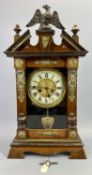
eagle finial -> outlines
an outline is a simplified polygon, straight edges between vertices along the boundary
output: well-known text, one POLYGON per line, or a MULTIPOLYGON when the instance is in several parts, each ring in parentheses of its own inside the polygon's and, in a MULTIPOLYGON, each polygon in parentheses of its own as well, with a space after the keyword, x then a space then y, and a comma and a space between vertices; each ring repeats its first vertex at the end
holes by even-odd
POLYGON ((50 6, 46 4, 47 5, 42 6, 46 11, 43 15, 39 9, 36 10, 34 16, 33 17, 26 26, 29 27, 34 25, 38 23, 40 23, 40 30, 49 30, 50 29, 51 30, 50 24, 51 24, 60 29, 64 30, 65 29, 63 25, 61 23, 57 12, 55 10, 52 15, 51 13, 50 10, 51 7, 50 6))

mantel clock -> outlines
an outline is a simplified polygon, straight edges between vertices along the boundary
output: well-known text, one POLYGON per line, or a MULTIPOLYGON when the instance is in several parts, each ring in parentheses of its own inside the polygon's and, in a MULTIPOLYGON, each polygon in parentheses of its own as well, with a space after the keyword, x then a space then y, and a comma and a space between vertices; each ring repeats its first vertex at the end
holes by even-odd
POLYGON ((65 27, 61 23, 57 12, 55 10, 52 14, 48 5, 42 6, 45 10, 44 15, 39 9, 35 11, 35 13, 33 17, 26 26, 31 27, 39 22, 40 26, 36 33, 38 37, 38 42, 34 47, 31 43, 31 35, 29 30, 20 35, 21 28, 17 24, 14 30, 16 33, 14 37, 14 42, 4 53, 9 57, 14 57, 14 65, 16 73, 17 109, 17 131, 16 136, 11 145, 11 147, 8 158, 24 158, 24 153, 28 152, 46 155, 51 155, 59 153, 69 153, 69 158, 73 159, 80 158, 78 159, 86 158, 85 153, 83 149, 83 144, 79 136, 77 128, 77 71, 79 63, 79 56, 81 57, 85 56, 87 52, 85 48, 79 44, 79 38, 77 34, 79 30, 76 25, 73 26, 72 31, 73 35, 71 36, 65 31, 65 27), (61 31, 61 43, 58 45, 55 44, 53 38, 55 32, 50 25, 53 25, 61 31))

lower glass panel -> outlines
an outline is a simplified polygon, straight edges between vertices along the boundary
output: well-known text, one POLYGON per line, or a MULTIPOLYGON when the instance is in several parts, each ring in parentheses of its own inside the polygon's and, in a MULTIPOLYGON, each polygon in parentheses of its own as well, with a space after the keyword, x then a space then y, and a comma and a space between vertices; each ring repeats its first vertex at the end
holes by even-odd
POLYGON ((27 128, 32 129, 44 129, 42 128, 48 129, 52 129, 50 128, 55 129, 62 129, 67 128, 67 116, 65 115, 48 115, 52 118, 47 118, 46 120, 46 115, 28 115, 27 120, 27 128))

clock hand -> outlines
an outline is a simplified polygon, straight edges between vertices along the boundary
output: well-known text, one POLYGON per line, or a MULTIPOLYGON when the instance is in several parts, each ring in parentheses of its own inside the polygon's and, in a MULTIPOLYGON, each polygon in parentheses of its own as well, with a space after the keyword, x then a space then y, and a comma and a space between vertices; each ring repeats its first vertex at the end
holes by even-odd
POLYGON ((46 87, 40 87, 39 86, 38 91, 42 91, 42 89, 46 89, 46 87))
POLYGON ((51 96, 48 92, 48 96, 50 99, 51 96))
MULTIPOLYGON (((40 89, 44 89, 54 91, 54 89, 46 87, 39 87, 38 90, 40 89)), ((34 87, 32 88, 36 88, 38 87, 34 87)))
POLYGON ((45 89, 46 91, 47 97, 49 97, 50 99, 51 95, 48 91, 50 89, 46 87, 41 87, 37 90, 40 92, 42 92, 42 89, 45 89))
POLYGON ((46 88, 48 95, 46 95, 50 98, 52 96, 51 92, 55 91, 54 90, 50 88, 46 88), (50 92, 48 91, 51 90, 50 92))

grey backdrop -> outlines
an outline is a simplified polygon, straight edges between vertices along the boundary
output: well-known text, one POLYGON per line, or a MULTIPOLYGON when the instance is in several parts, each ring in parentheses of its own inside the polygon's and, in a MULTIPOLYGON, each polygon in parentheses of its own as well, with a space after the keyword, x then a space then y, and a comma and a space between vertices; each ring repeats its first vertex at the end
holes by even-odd
MULTIPOLYGON (((59 156, 51 157, 51 160, 56 160, 60 163, 58 165, 50 168, 47 174, 60 174, 69 175, 69 174, 73 175, 75 170, 75 175, 82 173, 81 174, 87 175, 91 173, 92 149, 92 127, 91 129, 92 121, 92 0, 76 0, 78 1, 70 0, 39 0, 33 0, 35 1, 29 0, 24 1, 22 0, 0 0, 0 152, 1 150, 0 157, 1 161, 0 162, 0 173, 4 175, 8 174, 11 175, 14 170, 14 175, 23 174, 29 174, 33 172, 35 174, 40 174, 40 168, 38 164, 42 160, 48 157, 34 156, 27 156, 25 160, 10 160, 6 159, 7 153, 8 155, 9 145, 15 135, 16 131, 16 93, 15 76, 15 72, 13 66, 13 58, 7 58, 3 53, 7 48, 13 42, 13 38, 14 34, 13 30, 16 24, 20 24, 22 31, 21 33, 26 30, 25 24, 30 20, 34 13, 37 8, 41 8, 43 4, 48 4, 53 8, 50 10, 57 10, 59 14, 61 22, 65 27, 67 32, 70 34, 72 33, 70 31, 74 23, 79 26, 80 30, 79 34, 80 38, 80 42, 89 52, 85 58, 80 58, 80 64, 78 72, 78 127, 80 135, 85 144, 85 148, 88 158, 87 160, 69 160, 64 156, 59 156)), ((38 28, 37 24, 31 31, 33 37, 31 42, 36 45, 37 39, 34 30, 38 28)), ((60 30, 56 30, 56 36, 53 38, 58 45, 60 42, 60 30)))

